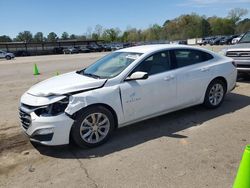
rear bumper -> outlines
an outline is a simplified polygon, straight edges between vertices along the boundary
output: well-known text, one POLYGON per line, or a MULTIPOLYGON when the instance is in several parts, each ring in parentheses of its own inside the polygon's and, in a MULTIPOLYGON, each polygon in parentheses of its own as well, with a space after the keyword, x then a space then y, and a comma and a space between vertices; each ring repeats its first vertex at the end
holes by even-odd
POLYGON ((227 83, 227 93, 233 90, 236 86, 237 75, 237 71, 235 68, 234 71, 226 77, 227 83))

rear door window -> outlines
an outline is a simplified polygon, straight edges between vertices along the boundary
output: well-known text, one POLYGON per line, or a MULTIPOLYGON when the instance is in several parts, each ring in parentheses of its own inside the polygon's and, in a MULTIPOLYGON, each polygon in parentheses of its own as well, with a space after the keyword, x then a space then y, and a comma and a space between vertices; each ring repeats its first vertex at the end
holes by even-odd
POLYGON ((175 49, 177 50, 173 50, 174 57, 176 61, 177 66, 178 68, 187 66, 203 62, 207 61, 214 58, 213 57, 211 54, 198 50, 186 49, 175 49))

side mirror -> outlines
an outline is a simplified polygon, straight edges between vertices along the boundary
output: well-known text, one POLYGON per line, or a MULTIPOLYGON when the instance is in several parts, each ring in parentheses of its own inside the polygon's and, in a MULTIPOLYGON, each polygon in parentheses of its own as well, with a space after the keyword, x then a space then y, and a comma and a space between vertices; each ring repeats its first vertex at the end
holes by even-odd
POLYGON ((146 72, 142 72, 138 71, 136 72, 135 72, 130 76, 126 78, 126 81, 135 80, 143 80, 148 78, 148 73, 146 72))

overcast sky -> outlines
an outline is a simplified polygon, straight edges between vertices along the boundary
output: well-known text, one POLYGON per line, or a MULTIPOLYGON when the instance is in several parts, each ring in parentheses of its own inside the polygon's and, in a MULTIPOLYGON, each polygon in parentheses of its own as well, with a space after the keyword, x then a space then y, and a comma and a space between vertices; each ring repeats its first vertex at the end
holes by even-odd
MULTIPOLYGON (((21 31, 27 30, 32 32, 33 34, 41 30, 46 35, 53 30, 55 32, 60 36, 63 31, 66 31, 70 34, 84 34, 88 30, 94 30, 96 24, 101 24, 104 28, 117 27, 124 31, 127 27, 134 27, 143 29, 155 23, 162 25, 166 19, 172 19, 181 15, 194 12, 200 15, 226 17, 230 9, 236 8, 248 8, 250 12, 250 0, 176 0, 174 1, 160 0, 81 0, 0 0, 0 16, 1 20, 0 31, 0 35, 7 35, 14 37, 21 31)), ((250 13, 249 14, 245 17, 250 17, 250 13)))

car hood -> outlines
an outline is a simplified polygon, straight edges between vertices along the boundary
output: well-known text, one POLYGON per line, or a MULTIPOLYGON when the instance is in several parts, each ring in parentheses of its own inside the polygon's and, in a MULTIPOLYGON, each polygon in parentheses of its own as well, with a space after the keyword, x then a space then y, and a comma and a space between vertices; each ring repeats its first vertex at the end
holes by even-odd
POLYGON ((246 51, 250 51, 250 43, 239 43, 228 47, 227 50, 230 51, 240 51, 238 50, 246 51))
POLYGON ((79 74, 75 72, 72 72, 60 75, 59 75, 43 81, 31 87, 27 92, 28 93, 35 96, 41 96, 39 97, 46 96, 57 95, 61 95, 74 92, 85 90, 94 89, 100 87, 101 87, 105 84, 106 80, 107 79, 98 79, 85 76, 79 74))

